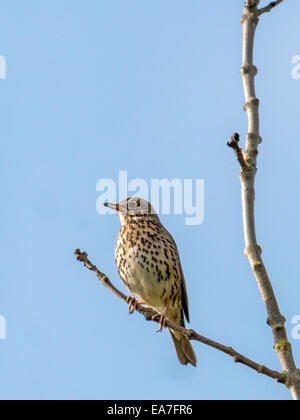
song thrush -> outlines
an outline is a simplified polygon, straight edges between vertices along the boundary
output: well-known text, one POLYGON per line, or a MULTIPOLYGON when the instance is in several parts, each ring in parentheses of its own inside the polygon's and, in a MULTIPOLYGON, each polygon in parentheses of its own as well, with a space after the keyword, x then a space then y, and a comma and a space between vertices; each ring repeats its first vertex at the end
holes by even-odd
MULTIPOLYGON (((119 274, 125 286, 138 302, 142 302, 156 311, 164 317, 185 327, 184 316, 189 321, 188 299, 184 277, 176 244, 168 231, 164 228, 151 204, 142 199, 133 197, 116 204, 105 203, 105 205, 115 210, 119 216, 122 226, 117 241, 115 257, 119 274)), ((187 338, 178 332, 170 330, 179 361, 185 365, 189 363, 196 367, 197 359, 191 344, 187 338)), ((134 302, 130 301, 132 307, 134 308, 134 302)))

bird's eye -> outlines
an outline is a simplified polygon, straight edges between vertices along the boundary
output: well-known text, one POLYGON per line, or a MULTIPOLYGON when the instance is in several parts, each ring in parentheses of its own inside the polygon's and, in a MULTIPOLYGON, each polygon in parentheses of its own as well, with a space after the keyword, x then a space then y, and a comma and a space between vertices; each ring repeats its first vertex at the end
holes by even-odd
POLYGON ((128 209, 131 210, 135 209, 136 207, 136 201, 133 200, 129 202, 128 205, 128 209))

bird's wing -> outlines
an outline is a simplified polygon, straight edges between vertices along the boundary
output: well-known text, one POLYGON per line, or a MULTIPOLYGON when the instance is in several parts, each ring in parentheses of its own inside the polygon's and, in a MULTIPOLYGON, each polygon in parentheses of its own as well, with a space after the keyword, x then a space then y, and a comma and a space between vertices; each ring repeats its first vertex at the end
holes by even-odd
POLYGON ((174 245, 175 248, 177 253, 178 258, 178 262, 180 277, 181 288, 182 296, 182 305, 185 316, 187 321, 190 322, 189 311, 189 306, 188 301, 187 290, 186 286, 185 279, 182 268, 179 254, 178 249, 176 243, 170 233, 164 228, 165 231, 174 245))
POLYGON ((188 322, 190 322, 189 312, 188 299, 186 285, 184 276, 180 260, 179 258, 179 264, 181 279, 182 300, 182 304, 185 316, 188 322))

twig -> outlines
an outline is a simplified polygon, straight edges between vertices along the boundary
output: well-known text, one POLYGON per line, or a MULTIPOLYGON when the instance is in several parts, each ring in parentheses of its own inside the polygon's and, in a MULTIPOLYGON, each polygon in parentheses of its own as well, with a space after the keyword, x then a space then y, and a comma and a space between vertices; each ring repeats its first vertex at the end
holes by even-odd
POLYGON ((261 15, 264 13, 270 12, 272 9, 284 1, 282 0, 276 0, 278 1, 273 1, 267 6, 258 10, 258 14, 261 15))
MULTIPOLYGON (((232 357, 235 362, 245 365, 259 373, 267 376, 283 384, 286 384, 286 375, 270 369, 265 366, 256 363, 234 350, 233 348, 225 346, 201 335, 191 329, 187 329, 169 320, 166 320, 165 326, 181 333, 191 340, 194 340, 220 351, 232 357)), ((94 272, 103 285, 111 291, 118 297, 125 302, 128 302, 128 297, 125 295, 114 286, 105 274, 98 270, 99 269, 88 260, 88 254, 85 252, 81 252, 78 248, 74 252, 77 260, 83 262, 84 266, 94 272)), ((150 308, 147 308, 137 304, 136 307, 136 311, 144 315, 145 319, 149 321, 159 322, 159 318, 154 317, 158 313, 150 308)))
MULTIPOLYGON (((300 375, 296 368, 292 350, 292 346, 287 337, 287 333, 284 325, 286 321, 280 312, 273 288, 265 266, 261 256, 262 251, 257 242, 255 223, 255 184, 258 150, 258 146, 261 141, 259 130, 259 102, 256 97, 254 80, 257 70, 253 63, 253 53, 255 32, 258 22, 258 12, 257 5, 260 1, 254 0, 252 3, 248 0, 245 7, 243 16, 241 20, 243 28, 243 62, 241 71, 246 103, 244 109, 247 113, 248 119, 248 134, 246 140, 246 146, 245 150, 242 154, 246 162, 248 167, 247 171, 241 174, 243 213, 245 244, 245 254, 249 260, 251 266, 268 313, 268 323, 272 329, 274 340, 274 345, 284 371, 287 372, 287 379, 286 383, 290 390, 294 399, 300 400, 300 375)), ((268 11, 282 1, 276 3, 260 10, 268 11)))
POLYGON ((241 170, 245 170, 247 168, 247 164, 244 158, 242 149, 239 147, 240 137, 238 133, 234 133, 227 145, 234 150, 241 167, 241 170))

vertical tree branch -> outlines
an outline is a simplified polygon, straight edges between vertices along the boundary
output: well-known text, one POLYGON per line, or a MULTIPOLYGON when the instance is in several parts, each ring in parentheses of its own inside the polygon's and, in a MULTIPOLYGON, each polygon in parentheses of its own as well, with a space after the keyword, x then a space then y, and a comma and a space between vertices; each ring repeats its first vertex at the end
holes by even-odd
MULTIPOLYGON (((292 346, 287 337, 287 333, 284 325, 285 319, 280 312, 273 288, 263 261, 261 256, 262 251, 257 242, 256 236, 255 219, 255 181, 257 166, 258 147, 261 141, 259 129, 259 101, 256 96, 255 87, 255 77, 257 73, 257 69, 253 63, 253 52, 255 31, 259 20, 259 16, 273 8, 282 1, 273 2, 265 8, 259 10, 257 7, 260 0, 247 0, 245 4, 244 14, 241 20, 243 28, 243 52, 241 73, 246 103, 244 108, 248 117, 248 132, 246 140, 246 147, 243 153, 244 160, 239 159, 241 167, 241 175, 242 197, 244 232, 245 240, 245 254, 249 261, 251 266, 268 313, 268 323, 272 329, 274 340, 274 347, 278 355, 283 369, 287 375, 287 385, 291 391, 294 399, 300 400, 300 376, 299 371, 297 371, 292 351, 292 346), (246 166, 241 164, 241 162, 246 162, 246 166)), ((237 151, 236 146, 234 143, 234 137, 236 140, 236 134, 228 145, 237 151)))

